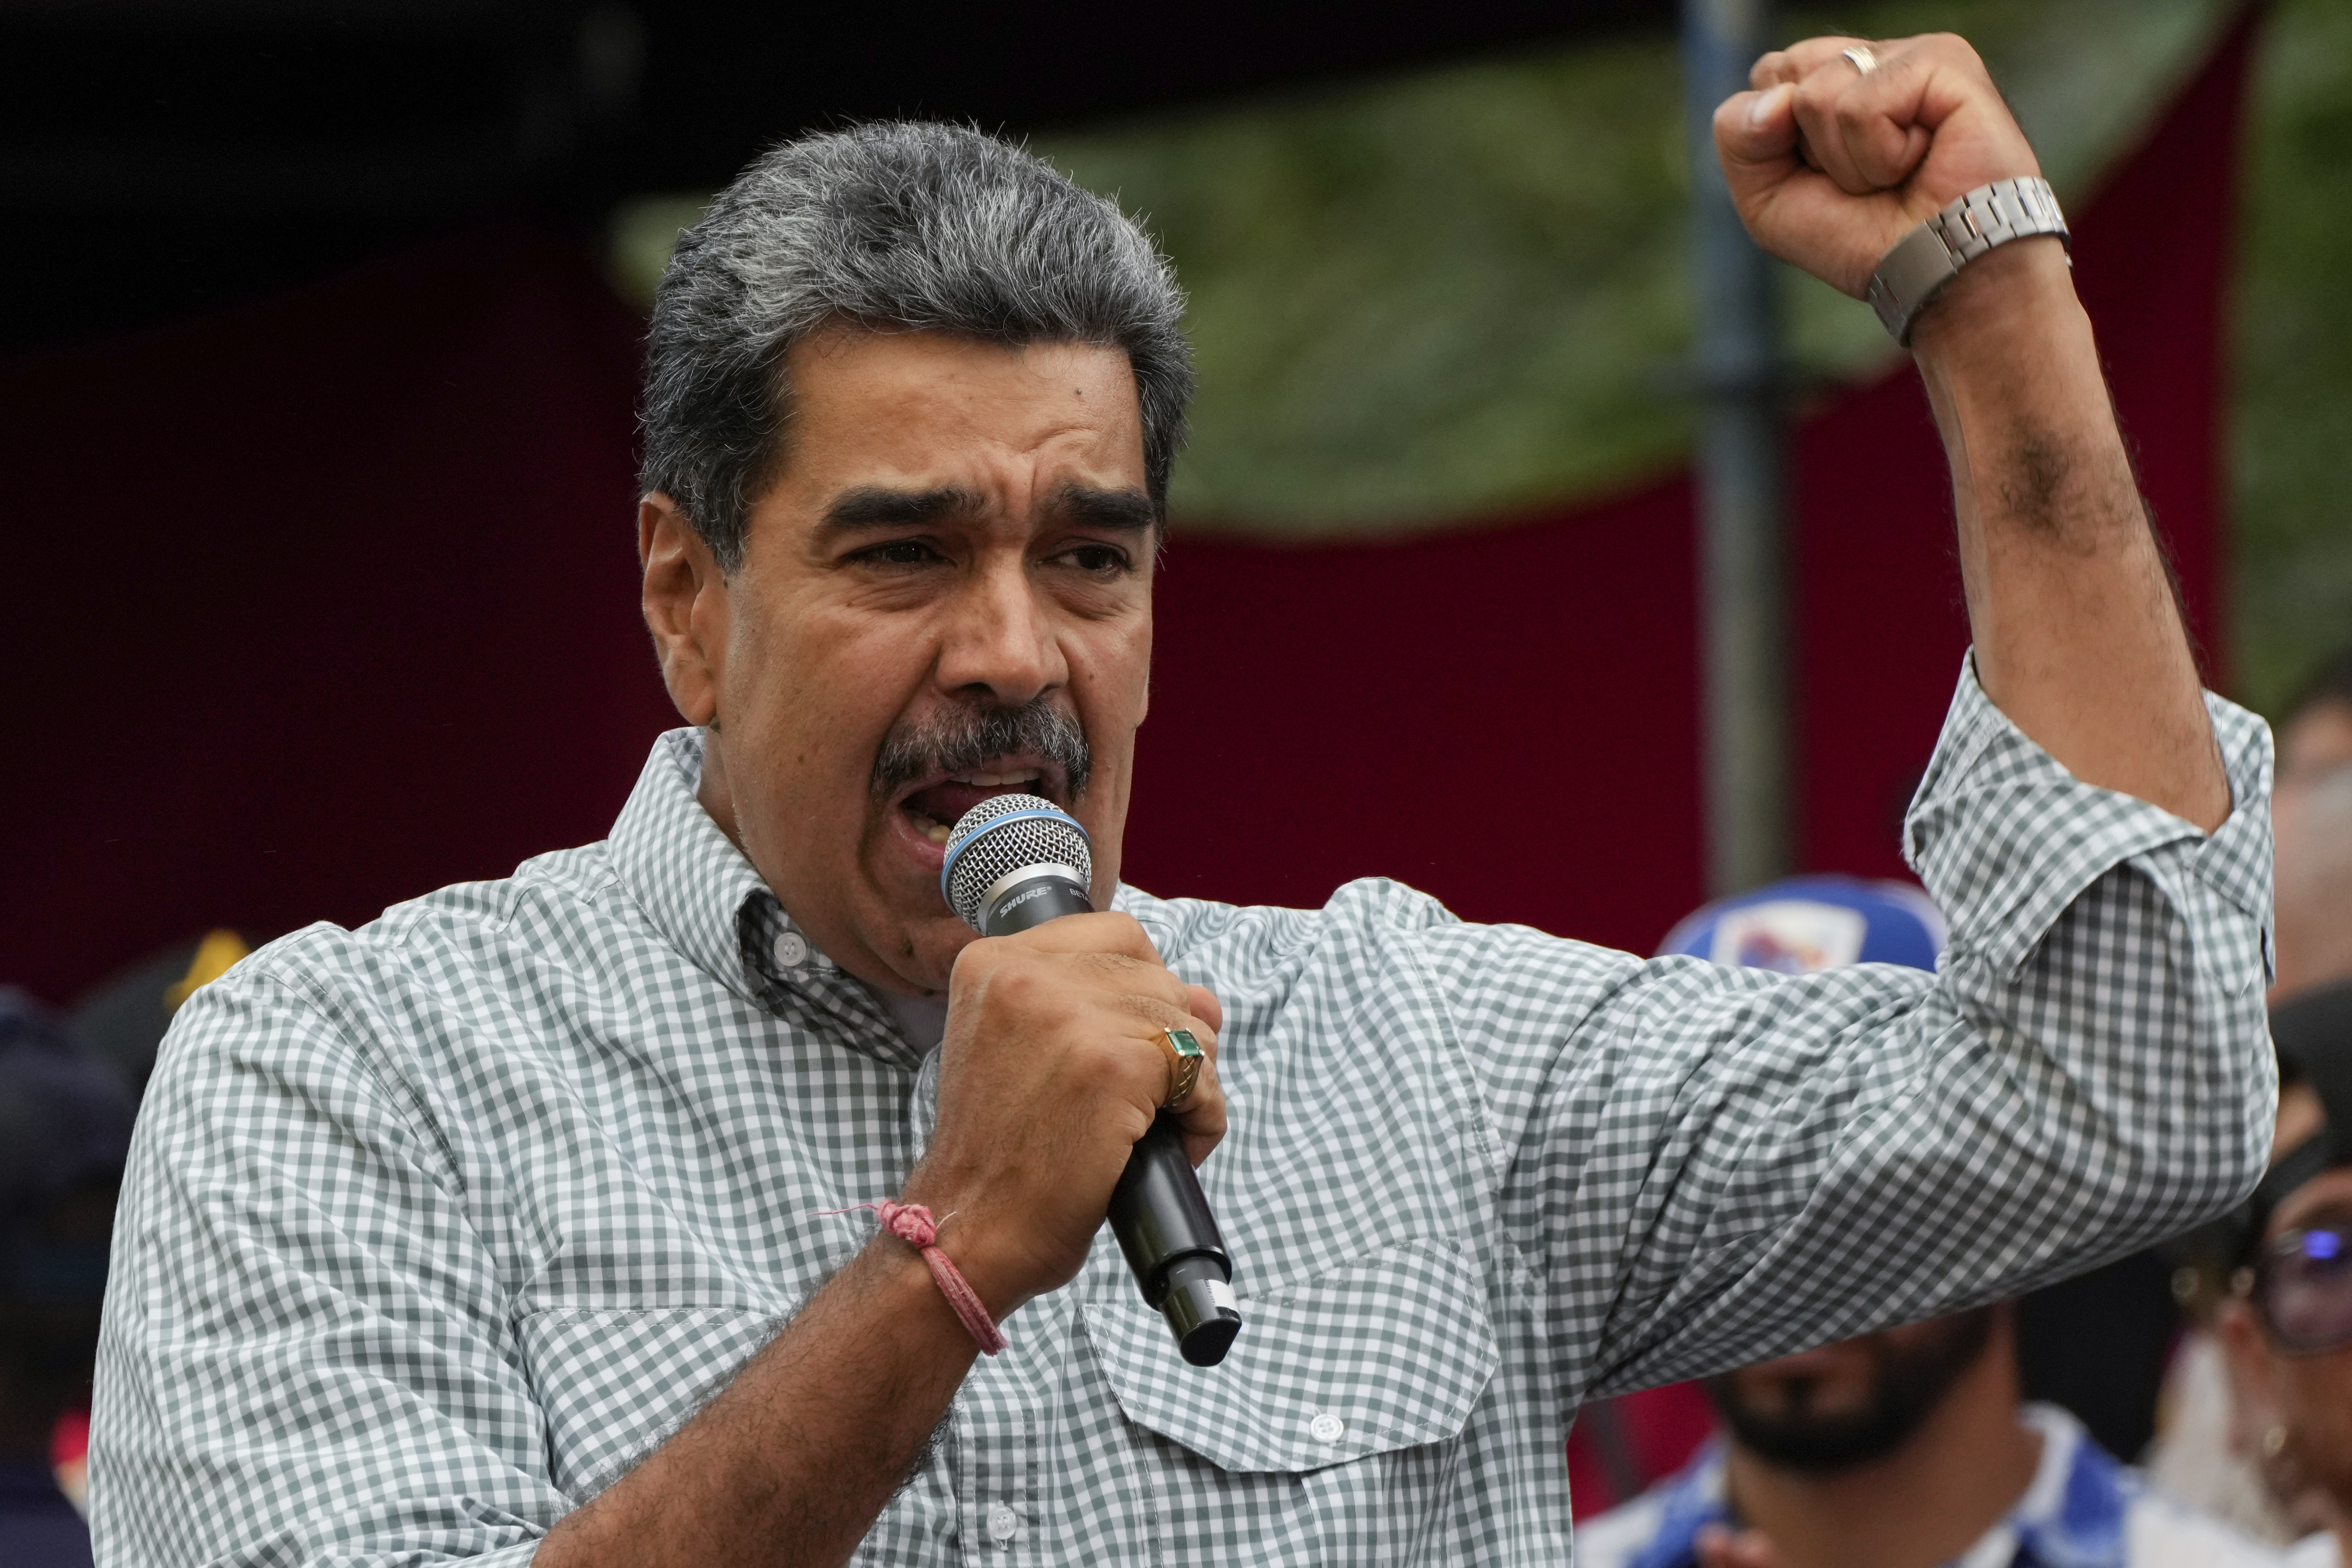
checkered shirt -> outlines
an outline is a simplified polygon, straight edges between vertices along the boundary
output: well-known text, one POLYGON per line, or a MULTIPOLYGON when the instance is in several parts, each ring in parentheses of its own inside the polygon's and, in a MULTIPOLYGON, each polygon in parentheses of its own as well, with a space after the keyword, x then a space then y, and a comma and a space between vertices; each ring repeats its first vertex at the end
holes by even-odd
MULTIPOLYGON (((1104 1234, 1077 1279, 1010 1319, 1011 1350, 972 1369, 937 1448, 879 1516, 856 1561, 869 1563, 1565 1563, 1570 1560, 1566 1428, 1582 1399, 1705 1373, 2015 1290, 2186 1227, 2242 1194, 2266 1154, 2274 1082, 2263 1008, 2269 910, 2268 733, 2255 718, 2208 700, 2238 807, 2213 837, 2145 803, 2079 784, 2006 721, 1966 674, 1906 827, 1906 849, 1953 927, 1938 973, 1876 964, 1799 977, 1607 951, 1518 927, 1469 925, 1394 882, 1352 882, 1316 911, 1118 896, 1177 972, 1220 994, 1232 1131, 1202 1173, 1234 1256, 1245 1328, 1223 1367, 1187 1367, 1104 1234)), ((896 1193, 915 1159, 918 1055, 874 994, 817 954, 698 804, 698 736, 662 737, 609 839, 396 907, 357 932, 318 925, 268 946, 186 1005, 166 1044, 139 1125, 121 1213, 97 1386, 91 1477, 98 1559, 106 1565, 523 1563, 548 1529, 688 1419, 871 1234, 871 1215, 820 1214, 896 1193)))

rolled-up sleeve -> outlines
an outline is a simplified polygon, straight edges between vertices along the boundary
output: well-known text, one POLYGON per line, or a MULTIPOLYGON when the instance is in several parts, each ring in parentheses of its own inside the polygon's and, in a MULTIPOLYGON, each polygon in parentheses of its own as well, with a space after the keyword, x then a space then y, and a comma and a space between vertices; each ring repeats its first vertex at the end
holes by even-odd
POLYGON ((95 1391, 90 1482, 97 1560, 110 1568, 191 1564, 425 1564, 461 1559, 477 1568, 528 1562, 547 1527, 570 1506, 545 1475, 543 1425, 512 1355, 487 1249, 471 1234, 455 1167, 393 1083, 373 1069, 316 998, 251 963, 200 993, 183 1010, 143 1109, 121 1200, 95 1391))
POLYGON ((1505 1220, 1549 1279, 1556 1346, 1582 1373, 1572 1394, 1605 1393, 1690 1376, 2011 1293, 2175 1233, 2236 1202, 2261 1174, 2276 1092, 2263 1008, 2270 910, 2269 733, 2260 721, 2216 697, 2207 702, 2232 793, 2232 815, 2211 835, 2143 801, 2080 783, 1999 712, 1967 670, 1906 826, 1906 852, 1952 927, 1937 974, 1876 964, 1793 978, 1683 959, 1623 962, 1545 1022, 1493 982, 1543 966, 1536 934, 1467 927, 1434 934, 1435 966, 1509 1155, 1505 1220))

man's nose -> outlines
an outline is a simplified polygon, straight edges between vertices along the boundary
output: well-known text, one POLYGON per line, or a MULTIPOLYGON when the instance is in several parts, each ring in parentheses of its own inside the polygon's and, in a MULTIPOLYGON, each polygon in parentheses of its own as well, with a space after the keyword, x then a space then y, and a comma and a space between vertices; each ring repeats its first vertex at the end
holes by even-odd
POLYGON ((944 690, 974 694, 983 690, 996 702, 1008 707, 1022 705, 1067 682, 1067 668, 1049 607, 1027 569, 1027 563, 1016 557, 982 563, 967 580, 957 598, 940 652, 938 679, 944 690))

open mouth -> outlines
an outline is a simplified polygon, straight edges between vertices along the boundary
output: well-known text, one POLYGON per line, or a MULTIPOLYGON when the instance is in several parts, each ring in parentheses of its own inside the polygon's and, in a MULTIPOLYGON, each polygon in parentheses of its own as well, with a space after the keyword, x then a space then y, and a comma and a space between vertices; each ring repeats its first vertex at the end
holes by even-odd
POLYGON ((1005 794, 1031 794, 1064 805, 1060 769, 1048 763, 1034 758, 993 758, 981 767, 940 776, 918 784, 898 797, 896 807, 906 815, 919 837, 944 847, 957 820, 982 801, 1005 794))

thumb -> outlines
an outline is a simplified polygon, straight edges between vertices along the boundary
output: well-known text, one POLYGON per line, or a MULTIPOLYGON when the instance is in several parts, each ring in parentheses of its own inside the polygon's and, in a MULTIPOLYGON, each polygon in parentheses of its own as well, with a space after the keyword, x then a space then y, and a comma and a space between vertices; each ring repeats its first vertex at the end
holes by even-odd
POLYGON ((1765 89, 1735 93, 1717 107, 1712 122, 1716 149, 1735 197, 1759 182, 1767 183, 1785 175, 1798 165, 1799 130, 1794 110, 1795 86, 1783 82, 1765 89))

